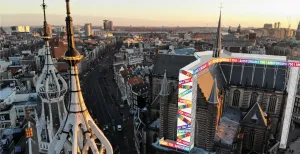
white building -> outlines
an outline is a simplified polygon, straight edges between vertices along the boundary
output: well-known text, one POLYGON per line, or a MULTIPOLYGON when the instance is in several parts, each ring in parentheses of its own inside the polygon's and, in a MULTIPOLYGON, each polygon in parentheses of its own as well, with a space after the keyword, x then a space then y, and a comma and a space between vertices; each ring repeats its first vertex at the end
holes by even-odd
POLYGON ((36 94, 34 93, 23 93, 19 91, 19 87, 16 85, 14 81, 10 82, 10 84, 5 82, 10 80, 2 80, 1 82, 3 87, 0 91, 0 134, 3 129, 11 127, 16 127, 24 120, 25 116, 25 108, 29 107, 32 112, 31 111, 31 115, 34 119, 35 115, 36 99, 36 94))
POLYGON ((7 71, 7 67, 13 64, 12 63, 11 61, 7 61, 0 59, 0 73, 7 71))

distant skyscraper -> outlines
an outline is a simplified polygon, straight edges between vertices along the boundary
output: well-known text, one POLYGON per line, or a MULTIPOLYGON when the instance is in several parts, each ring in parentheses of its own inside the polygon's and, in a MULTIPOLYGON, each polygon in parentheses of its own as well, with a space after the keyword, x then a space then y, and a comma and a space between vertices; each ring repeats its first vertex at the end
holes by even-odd
POLYGON ((239 23, 239 25, 236 32, 239 33, 241 32, 241 25, 239 23))
POLYGON ((297 36, 300 40, 300 23, 299 21, 296 33, 296 38, 297 36))
POLYGON ((86 36, 91 36, 92 34, 92 24, 91 23, 87 23, 87 25, 86 23, 84 27, 85 35, 86 36))
POLYGON ((11 29, 13 32, 30 32, 30 26, 12 26, 11 29))
POLYGON ((272 28, 272 24, 266 23, 265 25, 264 23, 264 28, 267 29, 271 29, 272 28))
POLYGON ((103 23, 103 29, 106 31, 112 31, 113 29, 113 22, 109 20, 104 20, 103 23))

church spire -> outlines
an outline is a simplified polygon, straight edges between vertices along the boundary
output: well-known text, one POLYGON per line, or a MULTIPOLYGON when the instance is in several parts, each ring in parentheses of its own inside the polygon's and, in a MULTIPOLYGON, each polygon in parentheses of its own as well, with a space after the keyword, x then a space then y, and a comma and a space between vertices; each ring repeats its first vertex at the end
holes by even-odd
POLYGON ((41 73, 36 84, 36 91, 42 102, 38 105, 41 106, 41 113, 39 118, 38 116, 37 127, 37 133, 39 144, 39 151, 44 152, 48 150, 48 145, 51 141, 63 118, 62 114, 63 115, 66 111, 64 103, 64 97, 67 90, 67 84, 66 82, 56 69, 53 64, 52 58, 50 53, 49 42, 50 37, 47 32, 46 10, 46 5, 44 1, 42 5, 44 14, 44 34, 43 38, 45 42, 45 48, 44 46, 45 54, 45 62, 41 73))
POLYGON ((73 20, 71 16, 70 9, 70 0, 66 0, 67 17, 66 18, 66 27, 67 35, 68 49, 65 54, 64 58, 69 64, 73 66, 79 62, 83 57, 75 48, 74 36, 73 25, 73 20))
POLYGON ((169 95, 169 85, 167 80, 166 71, 165 69, 164 76, 164 77, 161 84, 161 89, 159 94, 162 96, 166 96, 169 95))
MULTIPOLYGON (((214 58, 218 58, 220 55, 220 54, 222 47, 221 41, 222 37, 221 31, 221 9, 220 11, 218 26, 216 38, 216 46, 213 52, 213 56, 214 58)), ((222 8, 222 4, 220 8, 220 9, 222 8)))
POLYGON ((45 4, 44 0, 43 0, 43 4, 41 5, 43 8, 44 26, 43 24, 43 28, 44 32, 43 38, 45 42, 45 56, 46 54, 45 59, 46 60, 45 63, 47 68, 50 66, 48 65, 53 65, 52 57, 51 57, 49 45, 49 41, 51 38, 48 33, 47 29, 48 25, 46 18, 46 9, 47 5, 45 4))
POLYGON ((73 33, 73 28, 72 19, 70 15, 70 0, 66 0, 67 17, 66 18, 67 37, 68 43, 68 49, 65 54, 64 58, 69 65, 69 71, 70 75, 69 80, 69 97, 70 99, 68 104, 67 115, 63 121, 62 124, 50 145, 48 154, 57 154, 63 151, 74 154, 80 153, 87 154, 90 149, 93 154, 98 154, 102 147, 97 147, 96 143, 96 139, 99 139, 101 143, 97 143, 104 145, 107 154, 113 154, 113 150, 111 145, 108 140, 100 129, 98 128, 93 119, 90 115, 86 107, 81 91, 80 83, 79 78, 78 64, 83 56, 75 49, 75 45, 73 33))

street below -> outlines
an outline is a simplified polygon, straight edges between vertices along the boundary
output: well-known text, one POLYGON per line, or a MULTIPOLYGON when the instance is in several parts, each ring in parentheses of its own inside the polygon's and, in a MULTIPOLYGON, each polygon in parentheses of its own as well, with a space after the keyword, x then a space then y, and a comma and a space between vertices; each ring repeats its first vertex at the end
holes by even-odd
POLYGON ((110 67, 113 63, 114 55, 117 52, 111 51, 107 51, 98 61, 97 65, 93 66, 82 76, 81 81, 83 96, 87 107, 91 115, 109 140, 114 150, 114 153, 127 154, 135 154, 136 152, 133 138, 133 126, 132 119, 129 113, 129 108, 127 104, 123 104, 123 102, 120 97, 120 93, 114 80, 113 69, 114 68, 110 67), (117 129, 117 125, 121 125, 122 129, 121 131, 117 129), (104 130, 106 125, 109 129, 104 130), (124 105, 124 107, 120 107, 120 105, 124 105))

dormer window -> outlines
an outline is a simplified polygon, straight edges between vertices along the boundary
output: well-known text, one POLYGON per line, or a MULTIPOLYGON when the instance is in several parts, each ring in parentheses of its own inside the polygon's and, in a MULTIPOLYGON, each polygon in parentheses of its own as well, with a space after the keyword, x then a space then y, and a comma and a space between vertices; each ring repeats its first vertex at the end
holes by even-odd
POLYGON ((256 123, 258 119, 256 115, 257 114, 254 114, 251 119, 252 119, 252 123, 256 124, 254 123, 256 123))

